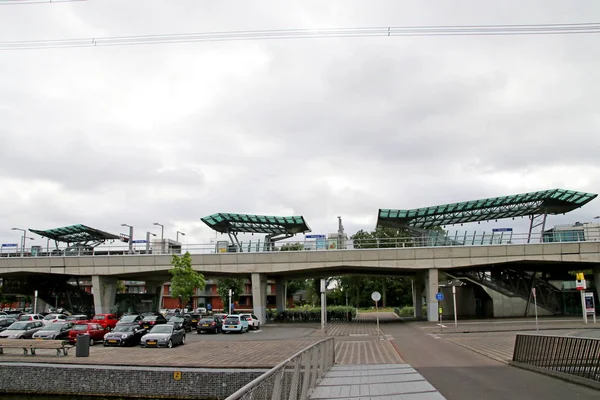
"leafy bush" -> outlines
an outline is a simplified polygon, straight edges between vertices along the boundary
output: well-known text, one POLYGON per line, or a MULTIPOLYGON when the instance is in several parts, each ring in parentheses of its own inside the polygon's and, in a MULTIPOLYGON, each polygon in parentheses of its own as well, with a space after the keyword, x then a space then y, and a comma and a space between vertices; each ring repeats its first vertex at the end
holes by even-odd
MULTIPOLYGON (((394 310, 395 313, 401 317, 413 317, 414 315, 414 307, 412 306, 405 306, 400 309, 396 308, 394 310)), ((423 307, 422 309, 422 313, 423 317, 427 317, 427 307, 423 307)))
MULTIPOLYGON (((275 315, 275 320, 282 322, 321 322, 321 307, 312 307, 304 306, 296 308, 290 309, 275 315)), ((327 308, 327 321, 349 321, 356 317, 356 309, 352 307, 340 306, 331 306, 327 308)))

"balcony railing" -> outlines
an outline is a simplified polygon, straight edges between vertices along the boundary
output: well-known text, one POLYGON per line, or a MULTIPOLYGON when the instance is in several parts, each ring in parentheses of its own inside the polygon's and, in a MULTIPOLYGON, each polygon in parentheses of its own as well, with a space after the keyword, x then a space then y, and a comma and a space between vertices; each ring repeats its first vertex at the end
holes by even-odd
MULTIPOLYGON (((555 242, 569 243, 598 242, 597 238, 587 239, 582 236, 553 236, 538 234, 504 232, 460 233, 451 234, 434 233, 423 236, 378 239, 330 240, 319 241, 302 239, 276 242, 274 246, 264 246, 264 241, 259 240, 251 241, 243 241, 235 245, 229 245, 228 253, 235 252, 248 253, 282 251, 321 251, 396 248, 451 247, 468 246, 537 244, 555 242)), ((145 245, 138 248, 134 247, 131 253, 127 245, 102 245, 94 248, 84 249, 71 249, 62 247, 51 249, 27 248, 23 251, 19 249, 9 250, 0 250, 0 257, 50 257, 127 255, 146 256, 177 254, 188 252, 192 254, 212 254, 224 252, 214 243, 208 244, 185 244, 172 252, 162 252, 156 249, 146 250, 145 245)))

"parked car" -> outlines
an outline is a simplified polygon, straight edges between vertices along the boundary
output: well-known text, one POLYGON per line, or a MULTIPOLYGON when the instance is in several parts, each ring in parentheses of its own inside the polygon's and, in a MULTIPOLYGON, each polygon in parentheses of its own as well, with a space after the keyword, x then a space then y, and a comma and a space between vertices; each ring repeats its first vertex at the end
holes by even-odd
POLYGON ((71 315, 66 318, 66 321, 76 322, 79 321, 88 321, 89 319, 90 318, 86 315, 82 314, 77 314, 75 315, 71 315))
POLYGON ((222 320, 223 322, 226 319, 228 314, 222 313, 218 313, 211 315, 214 317, 216 317, 222 320))
POLYGON ((41 329, 43 325, 41 321, 16 321, 7 328, 7 329, 0 333, 0 338, 17 339, 30 339, 34 333, 41 329))
POLYGON ((43 319, 43 317, 38 314, 23 314, 18 317, 18 321, 42 321, 43 319))
POLYGON ((134 324, 139 325, 139 322, 143 319, 142 315, 136 314, 128 314, 123 316, 122 316, 120 320, 117 322, 116 326, 118 326, 122 324, 134 324))
POLYGON ((42 328, 33 334, 32 338, 40 340, 60 340, 62 339, 67 340, 69 336, 69 332, 75 323, 72 322, 62 321, 60 322, 56 322, 50 323, 46 325, 42 328))
POLYGON ((63 322, 67 320, 67 315, 63 314, 55 313, 50 313, 52 314, 48 314, 42 319, 42 323, 45 325, 56 322, 63 321, 63 322))
POLYGON ((148 332, 147 330, 142 328, 136 323, 131 323, 127 324, 123 323, 119 323, 112 331, 105 334, 104 337, 104 346, 132 346, 140 344, 141 337, 148 332))
POLYGON ((0 321, 0 332, 2 332, 5 330, 16 321, 16 319, 11 317, 7 317, 9 318, 1 318, 0 321))
POLYGON ((223 323, 222 330, 223 333, 232 332, 237 332, 241 333, 248 332, 249 328, 248 322, 244 316, 236 315, 228 315, 223 323))
POLYGON ((68 340, 70 344, 75 344, 77 340, 77 336, 81 334, 90 334, 90 345, 94 346, 93 345, 97 342, 103 342, 104 336, 106 330, 100 324, 80 321, 75 324, 70 330, 69 333, 68 340))
POLYGON ((149 329, 156 325, 165 324, 167 323, 167 319, 163 316, 159 314, 157 315, 151 314, 153 315, 146 315, 140 322, 139 320, 139 325, 145 329, 149 329))
POLYGON ((171 348, 178 344, 185 344, 186 335, 184 329, 178 327, 177 325, 162 324, 153 327, 149 332, 142 336, 140 343, 140 347, 166 347, 171 348))
POLYGON ((194 314, 190 314, 191 322, 192 329, 196 329, 199 321, 203 318, 202 317, 200 314, 192 313, 194 314))
POLYGON ((91 321, 98 324, 102 325, 105 330, 112 330, 116 325, 119 319, 116 314, 95 314, 91 321))
POLYGON ((177 324, 187 332, 191 332, 192 328, 191 321, 191 317, 188 315, 182 315, 180 316, 173 316, 168 320, 167 324, 171 324, 172 325, 177 324))
POLYGON ((246 318, 249 326, 249 329, 258 330, 260 327, 260 322, 256 316, 252 314, 243 313, 238 315, 243 316, 246 318))
POLYGON ((222 332, 222 327, 223 323, 221 319, 217 317, 212 316, 210 317, 204 317, 199 321, 196 329, 198 334, 205 332, 218 333, 222 332))

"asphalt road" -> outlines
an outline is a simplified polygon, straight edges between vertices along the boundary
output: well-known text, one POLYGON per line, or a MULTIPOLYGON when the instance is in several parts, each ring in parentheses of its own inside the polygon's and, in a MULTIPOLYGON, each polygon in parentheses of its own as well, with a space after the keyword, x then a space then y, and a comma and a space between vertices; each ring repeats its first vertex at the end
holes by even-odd
POLYGON ((469 400, 473 399, 498 400, 525 400, 538 399, 549 400, 600 399, 600 391, 577 385, 543 375, 519 369, 493 360, 428 334, 419 329, 401 323, 386 325, 383 329, 385 333, 393 336, 402 358, 420 373, 449 400, 469 400))

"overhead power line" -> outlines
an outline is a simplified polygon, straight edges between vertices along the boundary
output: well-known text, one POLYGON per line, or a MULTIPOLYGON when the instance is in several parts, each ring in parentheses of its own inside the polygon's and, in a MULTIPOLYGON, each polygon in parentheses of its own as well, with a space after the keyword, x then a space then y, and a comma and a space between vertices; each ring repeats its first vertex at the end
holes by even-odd
POLYGON ((74 2, 89 1, 87 0, 0 0, 0 6, 3 5, 21 5, 32 4, 53 3, 59 3, 74 2))
POLYGON ((428 26, 382 27, 333 28, 325 29, 298 29, 212 32, 179 34, 146 35, 53 40, 11 41, 0 42, 0 50, 20 50, 54 48, 117 46, 169 43, 220 41, 260 40, 359 37, 368 37, 435 36, 469 36, 514 35, 542 35, 587 34, 600 33, 600 23, 577 23, 573 24, 542 24, 520 25, 481 25, 459 26, 428 26))

